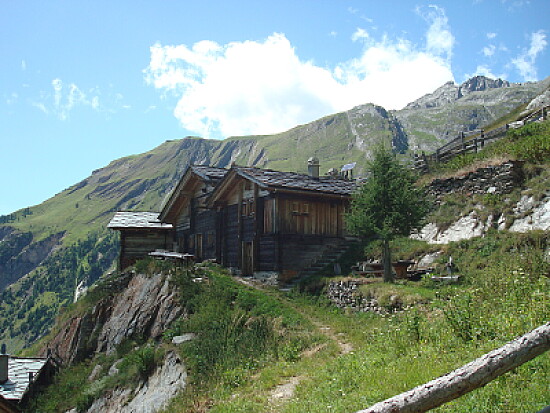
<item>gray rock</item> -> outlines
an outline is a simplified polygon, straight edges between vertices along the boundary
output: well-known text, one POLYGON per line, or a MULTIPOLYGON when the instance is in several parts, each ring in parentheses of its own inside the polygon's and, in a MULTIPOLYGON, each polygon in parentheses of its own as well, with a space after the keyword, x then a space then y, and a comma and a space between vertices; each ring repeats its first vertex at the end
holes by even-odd
POLYGON ((176 345, 182 344, 182 343, 193 340, 196 336, 196 334, 194 333, 188 333, 178 336, 174 336, 172 339, 172 343, 176 345))

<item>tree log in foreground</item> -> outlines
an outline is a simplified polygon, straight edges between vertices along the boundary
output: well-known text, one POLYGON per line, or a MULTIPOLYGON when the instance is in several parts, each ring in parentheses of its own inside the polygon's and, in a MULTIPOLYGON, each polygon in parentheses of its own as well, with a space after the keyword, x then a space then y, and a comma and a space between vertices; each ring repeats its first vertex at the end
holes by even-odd
POLYGON ((510 342, 498 349, 492 351, 452 372, 417 387, 409 391, 385 400, 357 413, 418 413, 427 411, 461 396, 477 388, 485 385, 499 376, 523 364, 550 349, 550 322, 549 322, 510 342))

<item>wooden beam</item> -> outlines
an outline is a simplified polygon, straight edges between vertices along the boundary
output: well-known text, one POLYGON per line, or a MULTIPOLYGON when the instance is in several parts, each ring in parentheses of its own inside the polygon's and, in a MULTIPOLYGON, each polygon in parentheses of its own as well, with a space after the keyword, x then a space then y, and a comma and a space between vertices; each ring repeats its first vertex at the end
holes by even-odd
POLYGON ((550 322, 549 322, 493 351, 486 354, 472 362, 463 366, 456 370, 409 391, 385 400, 357 413, 422 413, 446 403, 488 383, 503 374, 529 361, 550 349, 550 322))

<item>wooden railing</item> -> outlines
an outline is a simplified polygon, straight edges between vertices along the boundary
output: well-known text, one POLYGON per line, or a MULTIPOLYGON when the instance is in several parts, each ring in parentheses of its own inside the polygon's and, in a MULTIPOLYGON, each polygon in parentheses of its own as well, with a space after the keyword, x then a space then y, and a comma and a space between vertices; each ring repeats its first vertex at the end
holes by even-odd
POLYGON ((430 165, 442 162, 446 162, 459 155, 473 152, 475 153, 484 148, 487 144, 500 139, 506 136, 506 132, 511 128, 519 127, 532 122, 540 120, 546 120, 550 105, 547 105, 524 116, 516 121, 488 131, 482 129, 474 131, 468 133, 460 132, 458 137, 448 142, 437 149, 434 153, 427 155, 423 152, 420 154, 414 153, 413 168, 422 173, 426 173, 430 171, 430 165))

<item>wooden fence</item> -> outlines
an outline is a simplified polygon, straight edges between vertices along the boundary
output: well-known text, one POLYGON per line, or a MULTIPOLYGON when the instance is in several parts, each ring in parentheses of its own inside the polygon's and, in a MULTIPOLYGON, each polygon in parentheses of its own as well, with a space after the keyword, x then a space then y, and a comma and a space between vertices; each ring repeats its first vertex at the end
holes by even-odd
POLYGON ((427 155, 423 152, 420 154, 414 153, 413 168, 422 173, 426 173, 430 171, 430 166, 435 163, 446 162, 459 155, 470 153, 475 153, 484 148, 486 144, 500 139, 506 136, 506 132, 511 128, 519 127, 532 122, 547 119, 548 110, 550 106, 549 104, 528 114, 514 122, 505 125, 488 131, 482 129, 473 131, 468 133, 460 132, 458 137, 440 147, 432 154, 427 155))

